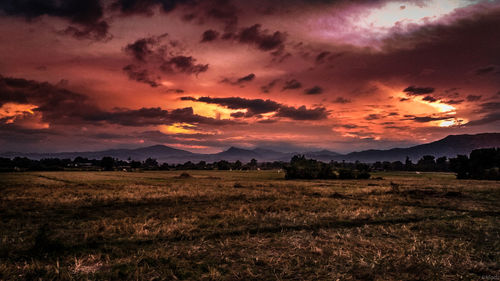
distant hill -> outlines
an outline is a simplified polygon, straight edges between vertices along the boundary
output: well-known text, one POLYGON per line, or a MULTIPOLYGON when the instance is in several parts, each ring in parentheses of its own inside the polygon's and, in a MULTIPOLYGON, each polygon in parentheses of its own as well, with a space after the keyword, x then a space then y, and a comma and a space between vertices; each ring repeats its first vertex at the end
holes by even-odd
POLYGON ((469 154, 473 149, 491 147, 500 147, 500 133, 484 133, 473 135, 451 135, 438 141, 406 148, 395 148, 387 150, 368 150, 343 154, 325 150, 285 153, 263 148, 247 149, 232 147, 222 152, 213 154, 203 154, 195 153, 162 145, 157 145, 133 149, 115 149, 91 152, 34 153, 9 152, 0 154, 0 157, 13 158, 19 156, 38 160, 44 158, 69 158, 73 159, 79 156, 91 159, 100 159, 107 156, 123 160, 130 159, 143 161, 149 157, 154 158, 161 162, 166 162, 172 164, 177 163, 206 161, 211 162, 225 160, 232 162, 239 160, 245 163, 254 158, 259 161, 289 161, 293 155, 304 154, 307 158, 311 158, 326 162, 343 160, 351 162, 358 160, 362 162, 389 161, 404 161, 407 156, 414 161, 426 155, 454 157, 458 154, 469 154))
POLYGON ((449 157, 454 157, 459 154, 463 154, 468 155, 473 149, 492 147, 500 147, 500 133, 482 133, 484 134, 468 135, 451 135, 437 141, 426 144, 419 145, 407 148, 395 148, 387 150, 367 150, 359 152, 353 152, 339 157, 337 160, 355 161, 358 160, 362 162, 389 161, 404 161, 407 156, 414 161, 418 160, 425 155, 432 155, 438 157, 444 156, 449 157))
POLYGON ((142 161, 150 157, 157 159, 159 161, 167 161, 170 159, 177 159, 181 160, 185 158, 189 158, 198 155, 188 151, 177 149, 162 145, 155 145, 152 146, 134 149, 115 149, 91 152, 72 152, 50 153, 22 153, 12 152, 0 154, 1 157, 7 157, 12 158, 17 156, 26 157, 38 160, 44 158, 68 158, 73 159, 79 156, 84 158, 93 159, 100 159, 103 157, 108 156, 126 161, 129 158, 142 161))

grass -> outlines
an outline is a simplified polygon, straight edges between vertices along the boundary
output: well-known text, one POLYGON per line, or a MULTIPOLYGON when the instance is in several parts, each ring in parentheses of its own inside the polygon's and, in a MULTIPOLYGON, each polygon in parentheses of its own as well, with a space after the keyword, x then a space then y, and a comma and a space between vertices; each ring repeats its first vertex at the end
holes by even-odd
POLYGON ((176 280, 479 280, 500 277, 500 182, 456 180, 452 174, 438 173, 377 173, 371 176, 384 178, 377 180, 284 180, 284 175, 275 171, 187 171, 191 177, 181 175, 182 171, 156 172, 39 172, 0 174, 0 280, 176 280))

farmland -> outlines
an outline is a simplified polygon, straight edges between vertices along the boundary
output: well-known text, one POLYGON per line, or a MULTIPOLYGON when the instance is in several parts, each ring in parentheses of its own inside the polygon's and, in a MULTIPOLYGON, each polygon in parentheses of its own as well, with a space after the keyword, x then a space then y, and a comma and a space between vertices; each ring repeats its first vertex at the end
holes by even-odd
POLYGON ((374 173, 370 180, 284 180, 284 174, 275 171, 188 171, 185 177, 178 171, 123 172, 33 172, 0 174, 0 280, 95 280, 337 280, 475 280, 500 278, 500 181, 457 180, 451 173, 416 173, 412 172, 374 173))

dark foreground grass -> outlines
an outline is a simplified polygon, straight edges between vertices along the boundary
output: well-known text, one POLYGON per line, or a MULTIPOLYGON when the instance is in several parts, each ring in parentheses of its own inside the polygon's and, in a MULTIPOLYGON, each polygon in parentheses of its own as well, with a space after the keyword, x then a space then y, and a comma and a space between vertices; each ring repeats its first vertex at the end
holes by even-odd
POLYGON ((382 180, 342 180, 285 181, 283 174, 276 171, 231 172, 214 171, 189 171, 189 176, 180 176, 182 172, 52 172, 0 174, 0 280, 95 280, 322 280, 500 280, 500 183, 489 181, 457 181, 452 174, 410 173, 374 174, 382 180))

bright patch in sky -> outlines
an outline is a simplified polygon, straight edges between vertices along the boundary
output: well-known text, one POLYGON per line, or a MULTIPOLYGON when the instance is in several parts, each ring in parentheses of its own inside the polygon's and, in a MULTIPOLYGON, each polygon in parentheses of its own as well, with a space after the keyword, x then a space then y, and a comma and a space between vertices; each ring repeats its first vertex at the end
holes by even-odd
POLYGON ((464 7, 470 5, 471 1, 443 0, 435 1, 422 1, 423 3, 408 2, 404 1, 395 2, 391 2, 378 9, 369 10, 368 16, 360 17, 356 24, 357 25, 362 27, 383 29, 384 28, 390 28, 400 23, 405 24, 425 24, 434 21, 458 8, 464 7))
POLYGON ((0 108, 0 119, 5 119, 5 124, 12 123, 16 120, 15 119, 23 116, 27 114, 33 115, 34 114, 33 110, 37 108, 38 106, 30 104, 4 103, 0 108))
POLYGON ((319 35, 325 38, 339 40, 345 43, 366 46, 373 46, 376 41, 385 37, 396 28, 400 31, 409 31, 410 26, 421 26, 435 22, 439 20, 444 16, 448 15, 458 8, 466 7, 473 4, 478 1, 452 0, 436 0, 432 1, 418 1, 412 2, 404 1, 390 2, 378 8, 355 9, 349 14, 344 15, 339 22, 339 17, 328 14, 318 20, 318 25, 319 35))
POLYGON ((195 128, 195 126, 190 124, 184 123, 176 123, 172 125, 164 125, 159 127, 159 128, 162 133, 169 134, 194 134, 198 133, 198 131, 190 128, 195 128))
POLYGON ((439 124, 440 127, 449 127, 455 125, 456 125, 456 124, 455 120, 444 120, 446 121, 441 121, 439 124))

